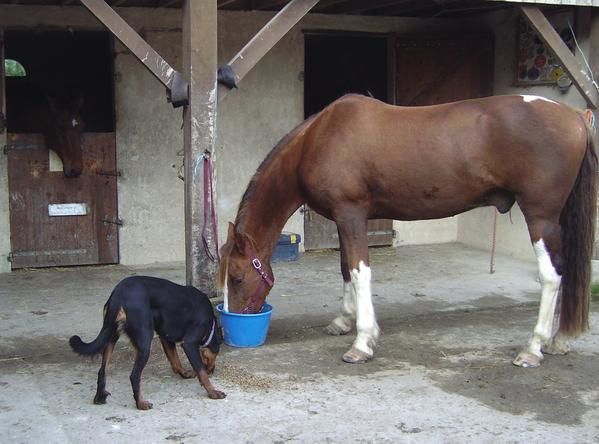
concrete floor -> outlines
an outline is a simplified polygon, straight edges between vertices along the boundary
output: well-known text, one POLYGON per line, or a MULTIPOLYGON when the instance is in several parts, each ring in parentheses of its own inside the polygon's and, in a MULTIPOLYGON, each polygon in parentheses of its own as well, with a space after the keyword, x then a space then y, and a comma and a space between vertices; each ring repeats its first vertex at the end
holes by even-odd
POLYGON ((599 390, 596 383, 599 364, 598 312, 592 313, 591 332, 573 342, 573 351, 565 357, 547 357, 539 370, 512 367, 511 359, 530 335, 535 320, 539 289, 535 264, 497 256, 495 274, 488 273, 489 254, 454 244, 447 245, 373 249, 372 256, 374 304, 383 333, 373 361, 364 365, 347 365, 339 359, 354 337, 328 337, 321 330, 339 311, 341 288, 337 252, 303 254, 301 261, 274 265, 276 283, 268 302, 276 307, 266 345, 255 349, 236 349, 224 346, 211 382, 228 395, 225 400, 209 400, 197 381, 175 378, 155 339, 152 356, 141 381, 145 396, 154 403, 154 410, 143 412, 135 410, 128 378, 134 356, 127 340, 119 341, 108 377, 109 402, 103 406, 92 405, 99 360, 91 361, 72 354, 66 340, 75 333, 90 341, 100 331, 102 307, 113 286, 126 275, 147 274, 184 282, 183 264, 164 264, 147 268, 116 266, 19 271, 0 276, 0 442, 21 443, 218 442, 222 443, 475 442, 599 442, 599 390))

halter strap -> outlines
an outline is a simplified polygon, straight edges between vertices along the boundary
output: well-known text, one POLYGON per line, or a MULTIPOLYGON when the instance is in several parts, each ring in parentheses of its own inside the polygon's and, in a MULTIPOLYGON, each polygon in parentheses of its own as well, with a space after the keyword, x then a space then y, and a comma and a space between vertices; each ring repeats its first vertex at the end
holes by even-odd
POLYGON ((215 332, 215 329, 216 323, 214 318, 213 321, 210 334, 209 334, 208 338, 204 343, 199 346, 202 348, 204 348, 208 346, 212 340, 213 337, 215 332))
POLYGON ((252 260, 252 265, 260 275, 260 276, 264 282, 265 281, 271 288, 274 284, 274 278, 270 277, 263 269, 262 271, 262 264, 260 260, 256 257, 255 256, 252 260))
MULTIPOLYGON (((265 284, 272 288, 274 284, 274 277, 269 276, 262 268, 262 264, 255 254, 252 260, 252 264, 253 268, 257 271, 260 276, 261 280, 260 284, 251 299, 252 303, 256 301, 263 290, 265 284)), ((247 311, 247 307, 246 309, 243 311, 247 311)))

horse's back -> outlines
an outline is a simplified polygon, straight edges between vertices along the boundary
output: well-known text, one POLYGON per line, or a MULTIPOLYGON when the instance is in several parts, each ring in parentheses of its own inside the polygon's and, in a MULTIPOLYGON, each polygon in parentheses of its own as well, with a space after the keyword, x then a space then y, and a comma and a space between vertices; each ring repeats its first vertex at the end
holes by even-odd
POLYGON ((488 203, 485 199, 496 190, 515 195, 530 187, 529 183, 533 177, 539 192, 555 182, 566 181, 575 176, 586 147, 586 134, 584 121, 574 109, 550 100, 527 96, 498 96, 430 106, 414 107, 393 106, 364 96, 348 95, 334 102, 316 117, 305 134, 300 174, 304 187, 315 201, 315 207, 326 208, 339 201, 369 201, 369 216, 404 219, 435 218, 452 215, 488 203), (402 206, 397 202, 412 202, 402 206))

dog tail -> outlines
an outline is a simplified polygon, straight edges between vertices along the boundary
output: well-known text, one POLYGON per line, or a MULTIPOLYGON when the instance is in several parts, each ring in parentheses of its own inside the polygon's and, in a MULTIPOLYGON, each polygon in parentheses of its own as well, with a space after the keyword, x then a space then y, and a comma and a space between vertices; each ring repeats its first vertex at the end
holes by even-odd
POLYGON ((104 308, 103 326, 98 335, 92 342, 86 343, 77 335, 72 336, 69 340, 69 344, 75 353, 86 356, 92 356, 103 352, 107 345, 113 337, 118 336, 122 328, 125 318, 123 308, 111 305, 109 300, 104 308))

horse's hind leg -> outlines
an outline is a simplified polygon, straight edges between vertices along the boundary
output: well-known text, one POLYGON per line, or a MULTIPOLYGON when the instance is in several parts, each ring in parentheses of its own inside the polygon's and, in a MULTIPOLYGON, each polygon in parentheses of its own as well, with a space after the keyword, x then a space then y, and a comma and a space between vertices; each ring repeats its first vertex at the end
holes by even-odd
POLYGON ((513 361, 515 365, 523 367, 538 367, 543 359, 543 351, 557 353, 567 353, 567 345, 557 337, 553 339, 554 321, 554 316, 557 303, 561 279, 561 267, 562 263, 560 227, 558 223, 548 223, 550 222, 531 224, 529 221, 529 229, 538 264, 539 279, 542 287, 538 319, 531 338, 528 344, 513 361))
POLYGON ((349 333, 356 318, 356 300, 354 288, 352 284, 347 260, 347 256, 341 234, 340 234, 338 229, 340 245, 340 259, 341 271, 343 278, 343 298, 341 312, 325 329, 325 332, 331 335, 343 335, 349 333))
POLYGON ((371 294, 371 270, 369 266, 367 235, 367 218, 351 209, 346 212, 339 214, 336 220, 341 241, 345 252, 351 283, 355 297, 355 304, 357 335, 351 348, 343 356, 344 361, 350 363, 362 363, 371 359, 374 353, 373 349, 379 336, 380 332, 374 313, 371 294))

